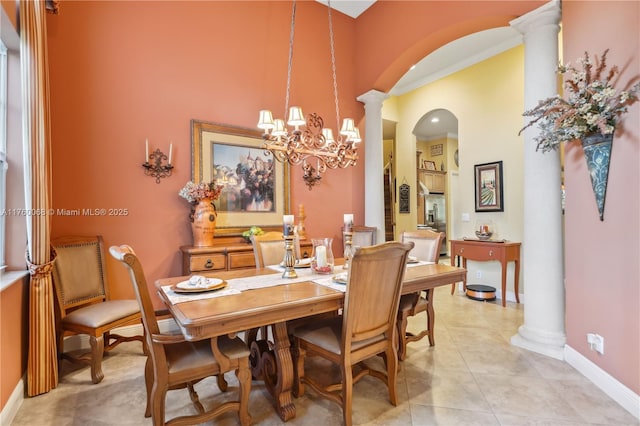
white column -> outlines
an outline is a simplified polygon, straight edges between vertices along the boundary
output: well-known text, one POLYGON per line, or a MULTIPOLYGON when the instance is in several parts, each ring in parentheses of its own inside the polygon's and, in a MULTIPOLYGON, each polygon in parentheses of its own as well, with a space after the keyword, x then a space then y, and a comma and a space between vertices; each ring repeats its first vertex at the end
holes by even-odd
POLYGON ((369 226, 375 226, 377 230, 377 243, 379 244, 385 241, 385 222, 383 162, 383 139, 382 110, 383 102, 389 95, 375 90, 371 90, 356 98, 365 105, 365 136, 364 140, 365 164, 365 218, 364 225, 369 226))
MULTIPOLYGON (((537 126, 533 126, 524 132, 524 223, 522 252, 525 295, 524 324, 510 340, 513 345, 562 360, 566 339, 564 318, 565 312, 562 211, 561 206, 561 176, 560 155, 558 151, 544 153, 536 151, 536 143, 533 139, 539 132, 537 126)), ((526 110, 533 108, 540 100, 557 94, 558 36, 561 13, 559 1, 555 0, 535 10, 510 22, 511 26, 523 34, 525 49, 525 83, 524 106, 526 110)), ((529 121, 527 116, 523 123, 529 121)))

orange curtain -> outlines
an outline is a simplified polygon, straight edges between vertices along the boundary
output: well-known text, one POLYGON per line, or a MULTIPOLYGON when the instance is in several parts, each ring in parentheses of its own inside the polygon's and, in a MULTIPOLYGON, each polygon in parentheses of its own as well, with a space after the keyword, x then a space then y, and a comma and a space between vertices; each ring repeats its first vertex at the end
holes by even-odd
MULTIPOLYGON (((50 171, 51 173, 49 90, 46 27, 46 0, 19 0, 21 73, 22 77, 23 143, 25 170, 25 202, 27 211, 38 212, 48 212, 50 205, 50 171)), ((29 295, 29 341, 27 379, 27 392, 30 397, 50 391, 58 385, 57 356, 54 311, 54 293, 52 283, 51 269, 53 260, 50 248, 50 217, 46 214, 33 214, 27 216, 27 261, 31 275, 29 295)))

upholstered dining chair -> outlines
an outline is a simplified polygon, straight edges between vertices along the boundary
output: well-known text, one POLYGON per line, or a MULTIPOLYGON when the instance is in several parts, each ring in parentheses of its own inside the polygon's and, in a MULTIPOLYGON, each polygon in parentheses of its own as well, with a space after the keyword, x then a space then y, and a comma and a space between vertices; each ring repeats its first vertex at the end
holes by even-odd
MULTIPOLYGON (((366 247, 374 245, 377 243, 377 227, 361 226, 352 226, 352 247, 366 247)), ((343 245, 345 241, 344 227, 343 230, 343 245)))
POLYGON ((123 342, 136 341, 144 342, 142 335, 127 337, 111 332, 116 328, 140 322, 141 314, 136 300, 110 300, 102 236, 97 236, 69 236, 53 239, 52 245, 57 254, 53 269, 53 282, 56 295, 56 331, 59 361, 65 359, 90 366, 92 383, 98 383, 103 380, 102 362, 104 354, 123 342), (79 334, 88 335, 91 350, 77 355, 64 351, 64 339, 67 334, 79 334))
POLYGON ((252 235, 251 240, 255 259, 256 267, 261 268, 270 265, 277 265, 283 261, 285 250, 283 232, 273 231, 258 235, 252 235))
POLYGON ((190 425, 204 423, 226 412, 237 412, 242 425, 250 425, 251 419, 248 409, 249 397, 251 386, 251 373, 249 367, 249 350, 240 338, 223 336, 205 340, 192 342, 186 341, 182 334, 161 333, 159 327, 141 264, 131 247, 123 245, 110 247, 110 254, 125 266, 131 279, 141 311, 147 345, 149 349, 145 369, 145 381, 147 393, 147 405, 145 411, 145 418, 151 416, 154 426, 165 425, 190 425), (228 400, 205 410, 194 388, 194 384, 207 377, 216 376, 218 386, 222 392, 227 391, 227 383, 223 373, 234 370, 239 382, 239 394, 237 400, 228 400), (168 390, 188 388, 191 399, 198 413, 193 415, 176 417, 165 423, 165 402, 168 390))
MULTIPOLYGON (((407 344, 421 339, 427 335, 431 346, 435 345, 434 334, 435 313, 428 303, 429 298, 433 296, 433 289, 423 292, 419 292, 402 296, 400 300, 397 325, 399 342, 398 355, 400 360, 406 359, 407 344), (426 312, 426 328, 417 334, 412 333, 407 331, 408 317, 420 314, 422 312, 426 312)), ((421 261, 438 263, 440 254, 440 250, 444 237, 444 233, 427 230, 419 230, 415 231, 406 231, 401 234, 401 242, 414 242, 414 247, 410 254, 421 261)))
POLYGON ((327 320, 306 324, 294 330, 294 381, 293 394, 298 397, 303 395, 307 384, 321 396, 339 404, 342 408, 344 425, 352 425, 352 386, 367 374, 384 381, 388 389, 391 403, 397 405, 396 381, 398 365, 396 339, 396 319, 406 262, 413 243, 388 242, 378 245, 356 249, 348 272, 343 314, 327 320), (305 358, 309 356, 320 356, 338 366, 342 376, 336 383, 327 385, 305 375, 305 358), (386 363, 386 372, 369 367, 364 361, 381 354, 386 363))

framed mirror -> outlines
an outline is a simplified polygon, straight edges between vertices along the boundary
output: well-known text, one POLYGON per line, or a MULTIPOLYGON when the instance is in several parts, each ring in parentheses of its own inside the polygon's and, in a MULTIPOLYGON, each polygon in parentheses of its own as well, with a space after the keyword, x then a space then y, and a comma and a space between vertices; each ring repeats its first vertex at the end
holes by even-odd
POLYGON ((193 119, 191 123, 192 139, 192 179, 195 183, 204 182, 215 182, 223 186, 222 195, 214 203, 218 214, 216 230, 216 235, 240 235, 252 226, 258 226, 265 230, 282 230, 283 215, 290 214, 290 188, 289 165, 278 162, 269 152, 262 149, 263 142, 260 131, 197 120, 193 119))

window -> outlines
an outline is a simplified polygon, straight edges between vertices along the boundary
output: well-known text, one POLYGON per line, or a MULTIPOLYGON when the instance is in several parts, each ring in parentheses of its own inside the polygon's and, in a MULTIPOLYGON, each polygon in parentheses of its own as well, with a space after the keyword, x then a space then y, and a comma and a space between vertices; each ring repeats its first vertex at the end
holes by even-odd
POLYGON ((5 212, 6 206, 6 175, 8 166, 6 153, 7 117, 7 49, 0 39, 0 269, 4 268, 6 264, 5 259, 5 220, 6 216, 5 212))

